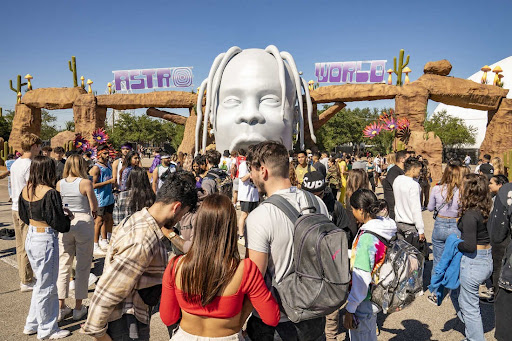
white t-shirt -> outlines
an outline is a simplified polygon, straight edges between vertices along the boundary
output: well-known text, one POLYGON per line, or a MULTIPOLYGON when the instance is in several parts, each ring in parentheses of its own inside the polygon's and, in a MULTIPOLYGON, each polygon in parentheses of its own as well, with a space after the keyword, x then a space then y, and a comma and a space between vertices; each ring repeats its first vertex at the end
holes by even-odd
MULTIPOLYGON (((250 179, 244 182, 240 181, 239 185, 238 194, 238 200, 248 202, 255 202, 259 201, 259 194, 257 189, 252 183, 250 179)), ((239 164, 239 180, 248 174, 249 174, 246 160, 239 164)))
POLYGON ((419 183, 412 178, 405 175, 398 175, 393 183, 393 191, 395 202, 395 221, 414 225, 420 234, 424 234, 424 223, 422 217, 422 209, 420 199, 420 191, 421 191, 419 183))
POLYGON ((219 163, 219 168, 222 169, 223 169, 229 172, 231 165, 231 159, 230 157, 226 157, 222 156, 219 163))
POLYGON ((11 177, 12 199, 12 210, 18 211, 18 202, 19 196, 26 185, 28 181, 30 172, 31 158, 22 158, 20 157, 12 164, 10 172, 11 172, 11 177))
POLYGON ((375 157, 373 162, 375 166, 375 170, 377 173, 381 173, 382 172, 381 169, 381 159, 379 157, 375 157))
MULTIPOLYGON (((270 278, 275 278, 276 282, 280 282, 284 277, 293 272, 293 260, 294 246, 293 242, 294 225, 281 210, 271 204, 264 202, 250 213, 246 221, 246 246, 252 250, 268 254, 268 260, 267 273, 265 277, 267 287, 271 288, 270 278)), ((296 209, 300 211, 302 207, 307 207, 307 200, 303 191, 294 187, 280 190, 274 193, 282 196, 290 202, 296 209)), ((322 214, 329 216, 327 208, 321 199, 315 197, 319 204, 322 214)), ((280 322, 288 321, 288 318, 282 312, 280 322)))

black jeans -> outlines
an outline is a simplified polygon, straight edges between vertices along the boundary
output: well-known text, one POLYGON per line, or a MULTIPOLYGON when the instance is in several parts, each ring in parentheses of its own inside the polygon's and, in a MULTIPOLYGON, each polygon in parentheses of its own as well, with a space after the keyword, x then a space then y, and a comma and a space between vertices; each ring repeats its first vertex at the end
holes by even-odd
POLYGON ((287 322, 280 323, 275 327, 268 326, 259 318, 252 315, 248 322, 247 329, 248 334, 251 340, 266 341, 313 341, 317 340, 324 335, 325 325, 325 317, 308 320, 297 323, 287 322))
POLYGON ((109 322, 107 332, 113 341, 149 341, 150 335, 150 329, 149 325, 139 322, 133 315, 125 314, 119 319, 111 322, 109 322))

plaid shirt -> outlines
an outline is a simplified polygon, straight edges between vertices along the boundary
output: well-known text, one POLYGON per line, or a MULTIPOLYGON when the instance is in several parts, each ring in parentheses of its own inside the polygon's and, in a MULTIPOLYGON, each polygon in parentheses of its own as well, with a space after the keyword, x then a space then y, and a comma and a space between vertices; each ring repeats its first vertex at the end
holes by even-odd
POLYGON ((168 262, 167 251, 170 244, 158 225, 145 207, 131 216, 114 230, 110 246, 105 259, 104 271, 97 284, 90 306, 87 320, 83 327, 83 333, 100 338, 107 332, 108 322, 120 319, 123 314, 133 314, 140 323, 149 324, 150 320, 150 308, 142 300, 136 290, 154 286, 162 283, 162 277, 168 262))
POLYGON ((133 213, 130 209, 128 203, 129 205, 128 199, 130 195, 131 190, 127 191, 124 191, 119 193, 115 195, 115 204, 113 212, 113 217, 114 225, 119 225, 122 221, 125 218, 133 213))

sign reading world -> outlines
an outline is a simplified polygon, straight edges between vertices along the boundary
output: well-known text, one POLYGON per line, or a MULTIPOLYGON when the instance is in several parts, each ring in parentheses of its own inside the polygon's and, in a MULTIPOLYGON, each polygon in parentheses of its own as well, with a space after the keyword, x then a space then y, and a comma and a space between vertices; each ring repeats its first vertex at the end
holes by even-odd
POLYGON ((113 71, 114 77, 115 89, 116 91, 127 90, 135 90, 159 88, 186 87, 192 86, 193 78, 192 67, 175 67, 173 68, 141 69, 133 70, 127 70, 113 71), (122 86, 124 82, 125 87, 122 86))
POLYGON ((385 72, 385 65, 388 60, 375 60, 371 61, 338 62, 315 63, 315 73, 318 83, 379 83, 384 82, 385 72))

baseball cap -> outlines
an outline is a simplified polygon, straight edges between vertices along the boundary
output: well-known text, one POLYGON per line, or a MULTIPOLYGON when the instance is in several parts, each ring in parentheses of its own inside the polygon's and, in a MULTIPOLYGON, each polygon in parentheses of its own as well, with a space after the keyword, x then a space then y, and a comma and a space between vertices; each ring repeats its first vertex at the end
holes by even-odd
POLYGON ((305 174, 303 180, 301 188, 304 190, 314 193, 323 191, 325 188, 327 184, 323 175, 323 174, 318 171, 313 171, 305 174))
POLYGON ((484 175, 485 175, 490 179, 494 174, 494 167, 488 163, 483 163, 485 164, 480 165, 479 171, 484 175))
POLYGON ((160 156, 161 159, 165 159, 170 158, 170 155, 166 154, 160 156))

